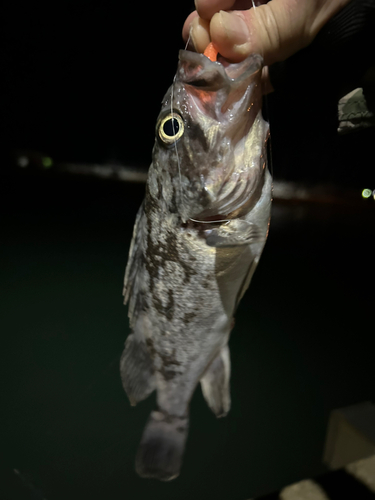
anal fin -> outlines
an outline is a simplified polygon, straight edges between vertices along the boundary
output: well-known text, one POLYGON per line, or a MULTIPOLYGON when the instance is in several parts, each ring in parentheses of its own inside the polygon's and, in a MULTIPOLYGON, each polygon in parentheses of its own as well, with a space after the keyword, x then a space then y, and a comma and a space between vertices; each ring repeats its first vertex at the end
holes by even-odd
POLYGON ((230 377, 230 355, 228 345, 225 345, 213 361, 204 374, 200 381, 203 395, 208 405, 217 417, 222 417, 226 415, 230 408, 230 387, 229 383, 230 377))
POLYGON ((134 334, 130 334, 126 340, 125 344, 125 348, 122 354, 120 362, 120 370, 123 387, 129 398, 131 405, 135 406, 135 404, 149 396, 156 386, 153 364, 145 343, 137 339, 134 334))

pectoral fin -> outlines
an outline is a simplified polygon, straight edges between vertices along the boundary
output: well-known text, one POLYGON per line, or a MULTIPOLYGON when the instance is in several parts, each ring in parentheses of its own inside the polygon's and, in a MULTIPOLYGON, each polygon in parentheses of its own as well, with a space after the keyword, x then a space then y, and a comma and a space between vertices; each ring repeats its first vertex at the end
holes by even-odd
POLYGON ((143 341, 138 341, 134 334, 130 334, 125 343, 125 348, 121 357, 120 364, 120 370, 122 382, 124 389, 127 394, 131 404, 133 407, 138 402, 146 398, 155 388, 155 378, 153 364, 146 345, 143 341))
POLYGON ((228 346, 227 345, 222 348, 217 356, 213 361, 206 371, 204 375, 200 380, 202 389, 203 395, 208 405, 217 417, 222 417, 226 415, 230 408, 230 389, 229 385, 230 375, 230 355, 228 346))
POLYGON ((227 224, 214 229, 208 230, 207 229, 206 244, 213 247, 227 247, 245 245, 261 240, 262 234, 257 226, 244 220, 237 220, 239 219, 231 221, 227 224))

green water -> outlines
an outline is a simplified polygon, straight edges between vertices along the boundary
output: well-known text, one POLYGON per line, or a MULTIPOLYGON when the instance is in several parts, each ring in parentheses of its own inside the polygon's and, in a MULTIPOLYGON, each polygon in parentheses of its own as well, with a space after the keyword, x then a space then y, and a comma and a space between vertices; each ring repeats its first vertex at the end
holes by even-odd
POLYGON ((198 387, 191 404, 191 425, 181 477, 169 484, 137 478, 132 464, 145 422, 155 402, 154 396, 132 409, 121 387, 118 365, 124 341, 129 332, 126 309, 122 304, 122 282, 135 214, 143 194, 143 186, 97 181, 20 175, 2 180, 1 273, 2 410, 2 459, 5 475, 0 485, 3 500, 33 499, 60 500, 72 499, 243 500, 271 491, 292 482, 325 471, 321 461, 328 416, 331 409, 374 398, 374 365, 370 339, 373 335, 373 259, 374 253, 373 214, 341 213, 328 216, 318 207, 302 218, 276 216, 261 262, 238 312, 231 341, 232 377, 232 409, 227 418, 216 420, 206 406, 198 387))

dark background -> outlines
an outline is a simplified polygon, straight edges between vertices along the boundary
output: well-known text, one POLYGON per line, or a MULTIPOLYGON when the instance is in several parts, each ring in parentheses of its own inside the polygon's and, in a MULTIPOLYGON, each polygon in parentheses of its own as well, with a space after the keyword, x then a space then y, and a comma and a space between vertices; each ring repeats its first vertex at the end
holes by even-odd
MULTIPOLYGON (((336 104, 342 90, 332 79, 330 57, 321 48, 312 54, 313 62, 296 59, 299 71, 267 101, 272 131, 272 167, 276 180, 300 181, 312 185, 329 182, 343 196, 333 203, 275 201, 270 235, 260 265, 239 309, 231 342, 232 366, 232 410, 226 419, 216 420, 207 408, 198 388, 191 404, 191 428, 181 477, 169 484, 138 479, 132 465, 145 421, 154 404, 154 397, 131 409, 119 381, 118 362, 129 327, 121 296, 122 282, 135 214, 143 196, 145 186, 56 174, 53 167, 47 171, 19 168, 13 161, 15 151, 36 151, 53 158, 54 162, 117 163, 145 168, 151 160, 155 121, 161 100, 174 75, 184 19, 193 7, 188 3, 132 5, 117 1, 97 2, 62 2, 48 4, 12 2, 2 8, 1 23, 1 232, 1 310, 2 374, 1 449, 4 474, 0 483, 4 500, 79 498, 232 499, 245 500, 326 470, 321 461, 328 417, 332 409, 373 399, 373 310, 374 200, 360 198, 363 187, 374 189, 373 129, 337 137, 336 104), (345 199, 348 188, 355 198, 345 199)), ((347 53, 349 73, 356 59, 347 53)), ((353 89, 362 83, 358 74, 353 89)))
POLYGON ((48 3, 36 2, 29 4, 22 2, 9 2, 2 10, 1 33, 4 38, 1 53, 2 85, 1 108, 6 144, 45 151, 51 156, 69 160, 98 162, 116 159, 123 162, 148 165, 151 158, 155 122, 162 97, 171 83, 177 64, 178 49, 183 48, 181 36, 183 21, 192 9, 192 2, 167 3, 149 2, 143 5, 133 5, 115 0, 105 2, 77 0, 48 3))
MULTIPOLYGON (((95 163, 114 162, 146 168, 150 163, 155 123, 161 100, 172 80, 177 64, 178 50, 184 47, 181 37, 182 23, 193 8, 192 2, 149 3, 144 7, 113 0, 102 2, 77 0, 49 3, 35 2, 29 5, 19 1, 10 2, 2 8, 0 35, 2 39, 0 54, 1 84, 0 105, 3 154, 15 150, 38 151, 56 160, 95 163)), ((371 130, 351 137, 337 138, 337 100, 357 86, 365 86, 368 103, 375 109, 375 79, 364 78, 375 62, 375 8, 353 9, 350 15, 359 17, 357 23, 349 29, 350 36, 333 36, 348 29, 346 16, 340 15, 326 25, 311 46, 301 51, 280 67, 276 64, 271 73, 277 92, 268 96, 268 110, 273 134, 273 159, 277 166, 275 178, 361 187, 372 181, 371 149, 367 146, 373 136, 371 130)), ((372 4, 368 1, 360 0, 350 5, 372 4)))

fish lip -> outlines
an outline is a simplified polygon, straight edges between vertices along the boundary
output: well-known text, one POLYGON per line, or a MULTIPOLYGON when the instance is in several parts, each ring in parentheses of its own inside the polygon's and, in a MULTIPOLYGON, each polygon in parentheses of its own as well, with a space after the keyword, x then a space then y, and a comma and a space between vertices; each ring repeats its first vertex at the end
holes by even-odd
POLYGON ((221 77, 223 84, 224 82, 228 85, 233 85, 233 83, 241 83, 256 73, 262 70, 264 63, 262 56, 258 54, 252 54, 243 61, 236 63, 228 63, 223 57, 221 60, 226 62, 225 66, 221 61, 212 61, 203 54, 185 50, 179 50, 179 62, 177 74, 177 80, 183 83, 193 85, 207 73, 215 73, 221 77))

